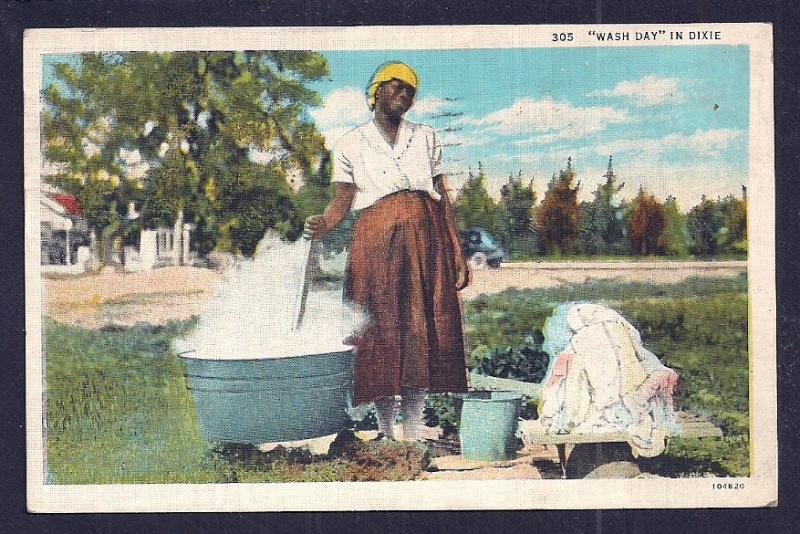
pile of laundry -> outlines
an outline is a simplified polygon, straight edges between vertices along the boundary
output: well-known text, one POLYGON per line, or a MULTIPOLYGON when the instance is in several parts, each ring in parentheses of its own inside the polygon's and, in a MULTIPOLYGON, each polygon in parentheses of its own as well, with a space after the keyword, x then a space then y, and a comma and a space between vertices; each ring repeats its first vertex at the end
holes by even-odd
POLYGON ((552 356, 544 383, 539 413, 541 423, 546 432, 559 434, 572 433, 625 433, 635 456, 652 457, 664 452, 667 436, 678 434, 682 430, 674 412, 673 393, 678 377, 676 372, 663 365, 653 353, 643 347, 639 332, 619 313, 603 305, 587 303, 570 303, 559 306, 547 320, 544 329, 545 342, 542 348, 552 356))

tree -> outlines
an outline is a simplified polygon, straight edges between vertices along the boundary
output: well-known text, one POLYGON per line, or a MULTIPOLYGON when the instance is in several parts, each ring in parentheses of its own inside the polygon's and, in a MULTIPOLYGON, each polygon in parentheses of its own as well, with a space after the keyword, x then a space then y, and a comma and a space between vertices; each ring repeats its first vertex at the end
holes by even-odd
POLYGON ((718 243, 720 230, 724 227, 724 217, 718 208, 717 203, 703 195, 701 198, 701 202, 690 210, 687 217, 687 226, 693 243, 691 249, 693 253, 701 255, 714 255, 718 250, 718 243))
POLYGON ((539 246, 542 251, 548 253, 570 253, 574 251, 579 230, 580 208, 577 202, 577 196, 580 184, 572 185, 575 174, 571 164, 571 158, 568 158, 566 171, 560 170, 558 176, 553 175, 543 200, 538 209, 535 216, 535 226, 539 236, 539 246))
POLYGON ((624 226, 623 215, 619 208, 619 203, 615 197, 625 185, 617 183, 617 178, 613 170, 611 157, 609 157, 607 172, 604 176, 607 180, 599 185, 594 193, 594 198, 589 209, 591 215, 588 227, 587 252, 591 254, 619 252, 621 248, 620 244, 624 241, 624 226))
POLYGON ((516 256, 528 256, 534 252, 536 244, 536 235, 533 229, 533 210, 536 200, 536 194, 533 188, 533 179, 527 183, 523 182, 521 170, 517 176, 510 175, 508 181, 501 187, 501 199, 499 204, 500 218, 499 224, 501 241, 509 254, 516 256))
POLYGON ((468 178, 459 192, 454 203, 455 212, 460 228, 481 227, 492 234, 497 235, 499 214, 497 203, 490 196, 486 188, 486 177, 481 163, 479 161, 478 174, 474 175, 470 170, 468 178))
MULTIPOLYGON (((199 52, 80 54, 78 65, 65 63, 55 66, 56 83, 45 89, 43 121, 46 158, 59 167, 48 181, 76 195, 84 206, 97 196, 95 182, 109 176, 97 213, 125 209, 129 200, 143 202, 141 224, 146 227, 173 223, 180 212, 197 225, 195 248, 207 252, 222 240, 234 250, 250 250, 250 234, 275 228, 288 238, 299 235, 302 223, 292 189, 277 186, 295 169, 305 177, 317 174, 325 151, 323 138, 305 118, 304 110, 320 103, 319 95, 305 85, 328 74, 325 58, 313 52, 287 51, 241 52, 199 52), (255 206, 268 193, 275 196, 274 214, 255 206), (272 157, 260 164, 251 160, 253 150, 272 157), (141 160, 138 173, 129 162, 132 156, 141 160), (231 229, 249 227, 253 231, 230 233, 231 229), (250 208, 263 215, 253 219, 250 208)), ((100 229, 110 226, 102 215, 89 222, 100 229)))
POLYGON ((689 249, 689 238, 687 226, 687 217, 680 209, 674 196, 670 195, 666 200, 664 204, 664 228, 658 244, 665 254, 678 257, 684 257, 688 255, 689 249))
POLYGON ((659 242, 665 226, 665 215, 663 205, 651 194, 647 194, 644 189, 640 187, 639 192, 632 202, 630 217, 628 224, 628 234, 631 244, 632 250, 642 255, 651 255, 660 252, 659 242))
POLYGON ((746 198, 739 199, 731 195, 729 195, 718 202, 718 207, 724 222, 720 245, 727 251, 732 252, 743 252, 747 250, 747 227, 746 198))

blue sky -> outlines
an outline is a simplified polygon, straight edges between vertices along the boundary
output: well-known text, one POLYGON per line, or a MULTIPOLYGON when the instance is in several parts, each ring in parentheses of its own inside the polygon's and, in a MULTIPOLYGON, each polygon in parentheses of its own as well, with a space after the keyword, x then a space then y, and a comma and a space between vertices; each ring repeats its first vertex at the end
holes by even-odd
MULTIPOLYGON (((569 155, 581 181, 581 198, 588 199, 607 168, 608 156, 613 154, 615 171, 625 186, 622 195, 631 198, 641 185, 661 199, 673 193, 685 210, 697 203, 702 195, 740 194, 740 186, 747 183, 748 163, 749 64, 747 46, 703 46, 438 50, 410 51, 322 51, 329 64, 330 77, 313 85, 323 98, 323 106, 309 112, 331 147, 343 132, 371 118, 363 92, 377 65, 389 60, 405 61, 418 72, 421 83, 409 119, 434 126, 443 138, 445 161, 452 186, 459 188, 471 167, 475 171, 479 161, 484 165, 490 192, 496 196, 511 172, 532 179, 540 201, 550 176, 564 166, 569 155)), ((45 56, 43 78, 45 86, 52 80, 50 65, 56 61, 74 60, 74 56, 45 56)))
POLYGON ((521 171, 525 177, 534 179, 535 188, 542 194, 551 175, 563 167, 570 155, 582 185, 582 197, 587 199, 607 168, 608 156, 613 154, 615 171, 626 185, 622 195, 632 197, 641 185, 662 199, 673 193, 685 209, 696 203, 702 195, 740 194, 740 184, 747 184, 748 158, 748 48, 743 46, 497 49, 404 51, 345 51, 321 52, 328 60, 331 78, 314 86, 324 98, 324 106, 311 113, 330 144, 345 131, 370 117, 362 94, 375 67, 388 60, 405 61, 417 71, 421 81, 415 106, 407 118, 435 126, 445 142, 445 157, 452 184, 459 187, 469 168, 476 169, 480 160, 489 178, 489 190, 496 195, 509 174, 521 171))

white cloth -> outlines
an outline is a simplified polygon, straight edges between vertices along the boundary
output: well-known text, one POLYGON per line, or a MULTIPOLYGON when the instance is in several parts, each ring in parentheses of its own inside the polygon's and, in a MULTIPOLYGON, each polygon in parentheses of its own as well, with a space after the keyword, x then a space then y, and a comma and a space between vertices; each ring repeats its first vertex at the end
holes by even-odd
POLYGON ((568 357, 567 372, 563 379, 552 378, 543 390, 540 418, 546 431, 551 433, 600 434, 622 431, 627 434, 634 455, 650 457, 663 453, 666 443, 666 437, 681 431, 674 413, 672 394, 678 374, 663 365, 654 354, 642 346, 640 334, 623 316, 603 305, 589 304, 576 304, 567 311, 567 323, 573 334, 568 345, 558 358, 568 357))
POLYGON ((432 178, 442 173, 442 147, 437 135, 431 127, 402 119, 398 128, 396 143, 393 147, 386 140, 373 119, 342 136, 333 148, 333 182, 356 184, 357 190, 352 207, 356 210, 368 207, 384 196, 403 190, 414 190, 425 191, 435 200, 440 200, 440 195, 434 190, 432 178))

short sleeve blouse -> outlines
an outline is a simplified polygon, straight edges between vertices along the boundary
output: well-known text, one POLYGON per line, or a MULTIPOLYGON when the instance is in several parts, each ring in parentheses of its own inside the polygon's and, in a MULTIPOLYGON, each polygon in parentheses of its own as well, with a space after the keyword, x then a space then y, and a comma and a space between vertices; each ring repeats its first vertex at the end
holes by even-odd
POLYGON ((371 206, 377 200, 389 194, 404 190, 418 190, 427 192, 434 200, 440 200, 440 195, 433 189, 433 177, 442 173, 442 147, 437 135, 431 127, 404 120, 399 124, 396 144, 392 147, 385 139, 374 122, 371 120, 344 135, 336 144, 333 150, 333 182, 352 183, 357 189, 352 208, 357 210, 371 206))

